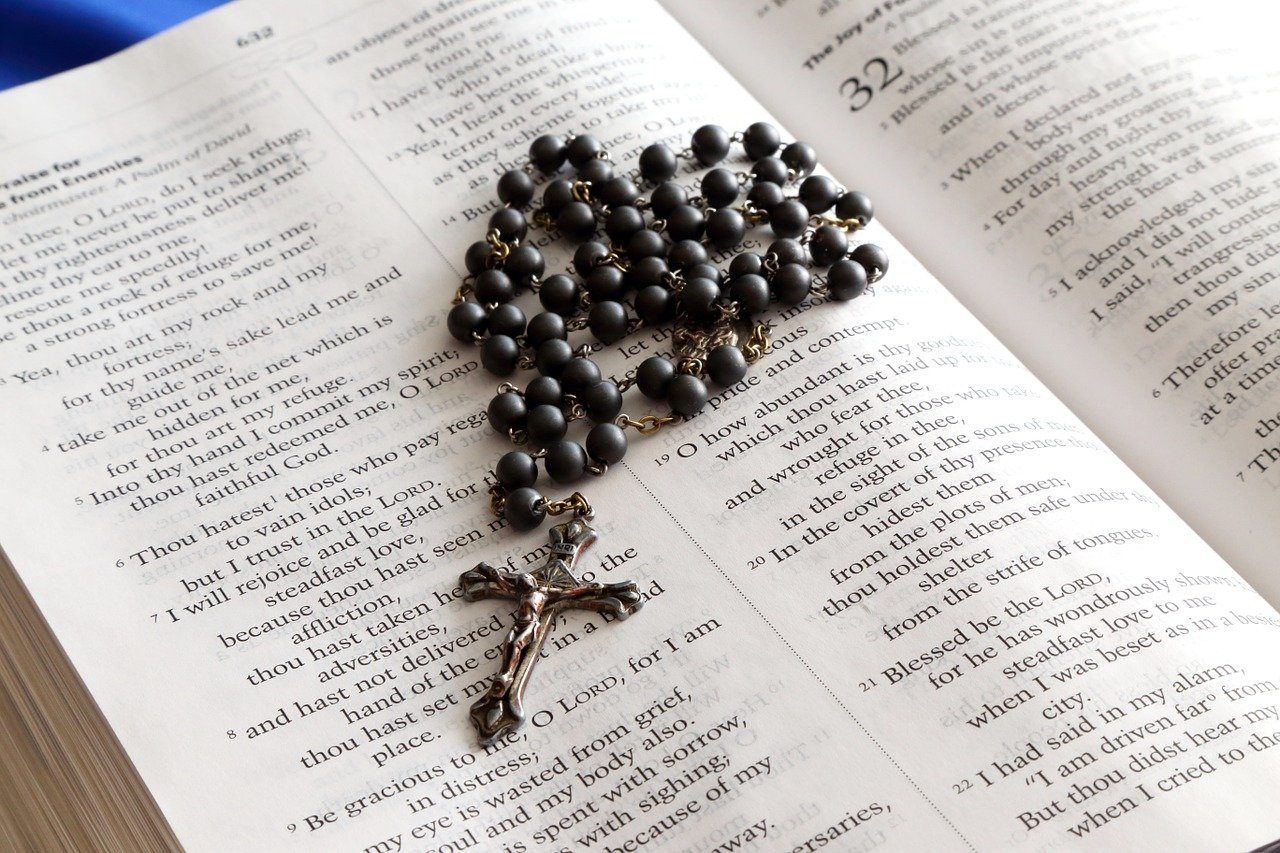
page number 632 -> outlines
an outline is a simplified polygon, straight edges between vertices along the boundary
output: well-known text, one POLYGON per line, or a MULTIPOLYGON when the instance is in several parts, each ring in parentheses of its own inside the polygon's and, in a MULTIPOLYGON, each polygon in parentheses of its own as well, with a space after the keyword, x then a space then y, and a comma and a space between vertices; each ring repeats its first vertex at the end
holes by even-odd
POLYGON ((235 43, 237 47, 247 47, 264 41, 270 38, 274 35, 272 27, 268 26, 253 31, 237 38, 235 43))
POLYGON ((903 73, 901 66, 894 67, 888 60, 881 57, 874 57, 866 62, 863 67, 863 76, 849 76, 839 86, 839 93, 848 99, 850 111, 855 112, 867 106, 872 100, 876 92, 882 91, 900 77, 903 73))

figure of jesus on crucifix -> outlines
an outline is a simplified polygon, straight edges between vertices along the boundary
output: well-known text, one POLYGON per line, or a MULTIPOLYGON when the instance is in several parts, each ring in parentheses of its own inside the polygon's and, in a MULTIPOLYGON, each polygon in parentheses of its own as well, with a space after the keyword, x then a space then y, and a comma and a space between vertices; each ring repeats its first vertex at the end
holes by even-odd
POLYGON ((577 518, 550 528, 550 552, 544 564, 531 572, 516 572, 495 568, 483 562, 460 576, 463 598, 469 602, 492 597, 517 601, 514 623, 504 642, 501 666, 488 691, 472 706, 470 716, 478 731, 481 745, 486 746, 518 727, 524 721, 523 694, 558 611, 569 609, 591 609, 623 620, 640 609, 644 601, 633 582, 603 584, 579 582, 572 573, 580 556, 597 538, 597 533, 584 521, 577 518))

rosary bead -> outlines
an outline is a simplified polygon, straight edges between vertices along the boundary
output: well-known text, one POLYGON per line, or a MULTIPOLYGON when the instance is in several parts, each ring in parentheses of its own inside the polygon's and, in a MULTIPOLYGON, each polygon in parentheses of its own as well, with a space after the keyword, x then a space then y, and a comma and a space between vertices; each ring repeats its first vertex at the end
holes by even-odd
POLYGON ((705 278, 694 278, 687 281, 680 294, 680 303, 683 311, 692 317, 699 319, 710 319, 715 313, 716 303, 720 296, 720 287, 715 281, 705 278))
POLYGON ((517 531, 530 531, 541 525, 546 516, 546 499, 534 489, 525 487, 513 490, 506 497, 504 512, 504 517, 509 525, 517 531))
POLYGON ((763 265, 763 260, 760 255, 753 252, 744 252, 734 257, 729 266, 728 273, 731 280, 749 274, 759 275, 763 265))
POLYGON ((604 150, 602 145, 593 137, 589 135, 578 135, 568 142, 566 153, 570 164, 576 168, 580 168, 591 160, 599 158, 600 153, 604 150))
POLYGON ((510 374, 515 370, 519 354, 519 347, 513 338, 505 335, 492 335, 484 340, 481 346, 481 363, 490 372, 499 376, 505 376, 510 374))
POLYGON ((796 263, 790 263, 781 266, 772 278, 770 283, 774 294, 781 303, 794 305, 802 302, 810 292, 811 284, 811 277, 809 272, 803 265, 796 263))
POLYGON ((506 172, 499 178, 496 189, 498 197, 504 203, 518 209, 527 206, 532 199, 536 189, 532 178, 522 170, 514 169, 506 172))
POLYGON ((753 160, 757 160, 763 157, 773 155, 781 145, 781 138, 777 129, 772 125, 766 122, 756 122, 749 126, 743 134, 743 146, 748 157, 753 160))
POLYGON ((677 206, 666 217, 666 231, 673 241, 689 239, 696 240, 702 236, 705 226, 705 217, 701 210, 689 204, 677 206))
POLYGON ((713 348, 706 358, 706 371, 711 381, 723 387, 729 387, 740 381, 745 376, 748 366, 744 355, 738 347, 727 344, 713 348))
POLYGON ((592 305, 588 315, 588 326, 593 335, 601 342, 607 345, 615 343, 627 335, 629 319, 626 311, 622 304, 616 301, 601 301, 592 305))
POLYGON ((788 199, 777 205, 769 212, 769 223, 774 233, 783 238, 795 238, 803 234, 808 223, 809 214, 804 205, 794 199, 788 199))
POLYGON ((591 459, 607 464, 615 464, 624 458, 627 448, 627 440, 625 431, 614 423, 599 423, 589 431, 586 440, 586 450, 591 459))
POLYGON ((585 410, 587 416, 592 422, 597 424, 611 421, 620 413, 622 405, 622 396, 616 384, 610 380, 603 380, 588 387, 578 396, 585 410))
POLYGON ((804 264, 807 260, 806 248, 798 240, 790 238, 776 240, 768 247, 767 252, 775 256, 778 266, 790 263, 804 264))
POLYGON ((625 244, 630 237, 645 227, 645 220, 642 212, 636 207, 630 205, 616 206, 609 212, 605 222, 605 232, 612 243, 620 245, 625 244))
POLYGON ((666 145, 662 143, 655 143, 646 147, 641 153, 639 159, 639 168, 641 176, 650 182, 657 183, 668 180, 675 175, 678 167, 678 160, 676 154, 666 145))
POLYGON ((499 304, 511 301, 515 295, 514 285, 506 273, 497 269, 488 269, 476 276, 473 286, 473 291, 478 302, 484 305, 499 304))
POLYGON ((647 229, 636 232, 628 241, 626 251, 629 258, 634 262, 650 257, 665 257, 667 250, 667 246, 661 235, 655 231, 647 229))
POLYGON ((531 143, 529 151, 531 161, 542 173, 551 174, 559 170, 567 160, 567 148, 564 142, 560 137, 553 135, 544 135, 537 138, 531 143))
POLYGON ((674 318, 676 311, 676 302, 673 292, 660 285, 648 285, 639 290, 635 298, 635 307, 637 315, 649 326, 658 326, 674 318))
POLYGON ((535 277, 541 277, 545 269, 545 260, 540 250, 533 245, 524 245, 511 250, 503 266, 503 270, 513 282, 516 287, 521 289, 529 287, 535 277))
POLYGON ((523 311, 513 303, 509 302, 497 306, 489 312, 487 328, 491 335, 503 335, 514 338, 524 333, 526 326, 526 317, 523 311))
POLYGON ((805 142, 796 141, 786 146, 781 153, 781 159, 789 169, 793 170, 797 176, 808 176, 817 166, 817 156, 814 148, 805 142))
POLYGON ((569 276, 564 274, 555 274, 547 278, 542 282, 539 292, 539 301, 546 310, 553 311, 563 316, 572 316, 577 310, 580 296, 578 284, 569 276))
POLYGON ((738 197, 739 189, 736 175, 724 168, 717 168, 710 170, 701 180, 701 193, 712 208, 721 208, 732 204, 738 197))
POLYGON ((864 193, 857 191, 849 191, 840 196, 836 201, 835 210, 836 216, 841 219, 858 219, 865 225, 873 219, 873 208, 870 198, 864 193))
POLYGON ((491 245, 486 241, 482 240, 472 243, 467 249, 464 260, 465 266, 469 274, 476 275, 488 268, 488 257, 492 249, 491 245))
POLYGON ((662 285, 669 270, 668 264, 662 257, 650 256, 633 260, 627 276, 632 287, 638 290, 649 286, 662 285))
POLYGON ((615 266, 610 264, 597 267, 586 276, 585 284, 588 293, 594 302, 616 302, 622 299, 626 290, 624 273, 615 266))
POLYGON ((768 309, 770 301, 769 283, 761 276, 753 273, 747 273, 734 279, 729 288, 729 297, 737 302, 747 314, 752 315, 761 313, 768 309))
POLYGON ((589 240, 594 234, 596 226, 595 214, 593 210, 588 204, 578 201, 573 201, 566 205, 556 217, 556 226, 563 236, 572 242, 579 243, 589 240))
POLYGON ((452 307, 447 316, 447 328, 450 334, 457 340, 468 343, 472 343, 475 335, 484 333, 487 323, 487 313, 483 307, 475 302, 463 301, 452 307))
POLYGON ((577 395, 584 389, 601 381, 601 374, 599 368, 591 359, 584 357, 574 357, 569 360, 561 373, 559 378, 566 393, 577 395))
POLYGON ((832 264, 827 273, 827 282, 828 292, 832 299, 839 301, 848 301, 861 295, 866 289, 868 284, 866 272, 862 265, 848 259, 841 259, 832 264))
POLYGON ((627 178, 618 176, 604 182, 599 188, 595 195, 601 202, 611 208, 634 205, 640 198, 640 192, 632 181, 627 178))
POLYGON ((667 358, 660 356, 651 356, 640 363, 637 369, 635 377, 637 386, 645 396, 655 400, 662 400, 666 398, 669 386, 676 373, 674 364, 667 358))
POLYGON ((535 356, 535 365, 540 373, 545 376, 560 377, 564 368, 573 358, 573 349, 566 340, 555 339, 543 343, 537 350, 535 356))
POLYGON ((519 394, 510 391, 500 393, 493 397, 487 408, 488 419, 493 431, 505 436, 512 430, 518 430, 523 429, 526 423, 528 412, 526 402, 519 394))
POLYGON ((711 280, 718 284, 722 283, 723 276, 720 270, 716 267, 708 263, 694 264, 682 272, 685 280, 690 280, 696 278, 703 278, 711 280))
POLYGON ((602 263, 609 253, 609 248, 603 243, 593 240, 581 244, 574 252, 573 261, 573 268, 583 279, 602 263))
POLYGON ((667 181, 657 186, 650 195, 650 207, 656 217, 664 218, 677 207, 687 203, 688 195, 684 187, 674 181, 667 181))
POLYGON ((586 453, 582 446, 576 442, 568 440, 561 440, 549 446, 544 461, 548 475, 557 483, 566 484, 575 482, 583 476, 588 461, 586 453))
POLYGON ((736 210, 727 207, 723 207, 712 212, 707 219, 706 234, 708 239, 715 248, 724 251, 731 249, 742 241, 746 232, 746 224, 742 215, 736 210))
POLYGON ((536 461, 528 454, 521 451, 510 451, 500 457, 494 469, 495 480, 509 491, 516 489, 532 487, 536 482, 538 475, 536 461))
POLYGON ((602 159, 594 159, 589 161, 578 170, 578 176, 579 180, 589 183, 592 189, 592 197, 598 197, 598 191, 614 178, 614 168, 609 161, 602 159))
POLYGON ((867 272, 868 281, 876 281, 887 272, 889 260, 886 252, 880 247, 874 244, 864 243, 856 247, 850 254, 852 260, 861 264, 867 272))
POLYGON ((767 213, 787 198, 779 183, 769 182, 756 182, 747 195, 747 200, 760 210, 767 213))
POLYGON ((558 406, 543 404, 532 408, 527 412, 526 429, 529 440, 538 446, 545 447, 563 439, 567 430, 567 422, 564 414, 558 406))
POLYGON ((667 264, 674 269, 683 270, 698 264, 705 264, 708 260, 708 255, 705 248, 697 240, 678 240, 672 244, 667 253, 667 264))
POLYGON ((703 166, 712 166, 721 161, 728 155, 730 146, 730 134, 721 127, 709 124, 698 128, 692 136, 691 147, 695 156, 703 166))
POLYGON ((772 183, 780 186, 786 183, 788 178, 788 168, 782 160, 773 156, 758 159, 752 168, 752 174, 756 183, 772 183))
POLYGON ((497 230, 502 241, 509 243, 515 243, 523 240, 528 232, 528 223, 521 211, 511 208, 499 208, 491 217, 489 221, 489 230, 497 230))
POLYGON ((844 257, 848 249, 848 241, 845 233, 837 227, 824 224, 815 229, 808 246, 815 265, 822 267, 827 267, 844 257))
POLYGON ((700 412, 708 400, 708 391, 704 382, 697 377, 687 374, 677 374, 672 379, 668 387, 667 401, 674 412, 685 417, 692 417, 700 412))
POLYGON ((536 349, 547 341, 555 339, 567 340, 567 330, 564 318, 559 314, 552 312, 541 312, 529 320, 525 334, 528 345, 536 349))
POLYGON ((538 376, 529 382, 524 393, 525 404, 531 408, 543 405, 549 405, 559 407, 563 402, 563 392, 560 382, 555 378, 548 376, 538 376))
POLYGON ((802 181, 798 189, 798 199, 808 210, 812 214, 821 214, 830 209, 835 203, 839 194, 838 186, 830 177, 823 175, 811 175, 802 181))
POLYGON ((543 207, 552 217, 557 216, 564 207, 574 201, 572 181, 564 179, 560 179, 549 182, 543 191, 542 202, 543 207))

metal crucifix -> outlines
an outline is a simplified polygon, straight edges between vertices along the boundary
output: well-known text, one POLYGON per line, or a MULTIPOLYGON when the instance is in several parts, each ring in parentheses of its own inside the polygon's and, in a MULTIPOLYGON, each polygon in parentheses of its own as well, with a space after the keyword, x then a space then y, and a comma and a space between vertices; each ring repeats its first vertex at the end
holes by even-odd
POLYGON ((514 572, 495 568, 484 562, 461 575, 462 595, 468 601, 495 598, 517 601, 514 623, 504 642, 501 666, 489 689, 471 708, 470 716, 479 734, 480 745, 486 746, 518 727, 524 721, 523 696, 543 644, 559 611, 569 609, 591 610, 624 619, 641 609, 644 601, 634 582, 609 583, 581 583, 573 576, 574 567, 584 551, 598 539, 596 531, 583 520, 576 519, 550 527, 550 551, 545 564, 530 572, 514 572))

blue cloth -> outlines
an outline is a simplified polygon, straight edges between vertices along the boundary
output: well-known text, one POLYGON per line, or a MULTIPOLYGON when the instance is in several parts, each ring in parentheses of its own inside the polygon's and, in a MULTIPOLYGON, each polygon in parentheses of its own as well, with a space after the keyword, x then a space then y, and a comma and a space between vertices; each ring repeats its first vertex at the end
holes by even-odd
POLYGON ((104 57, 208 9, 220 5, 225 0, 0 0, 0 89, 30 81, 104 57))

